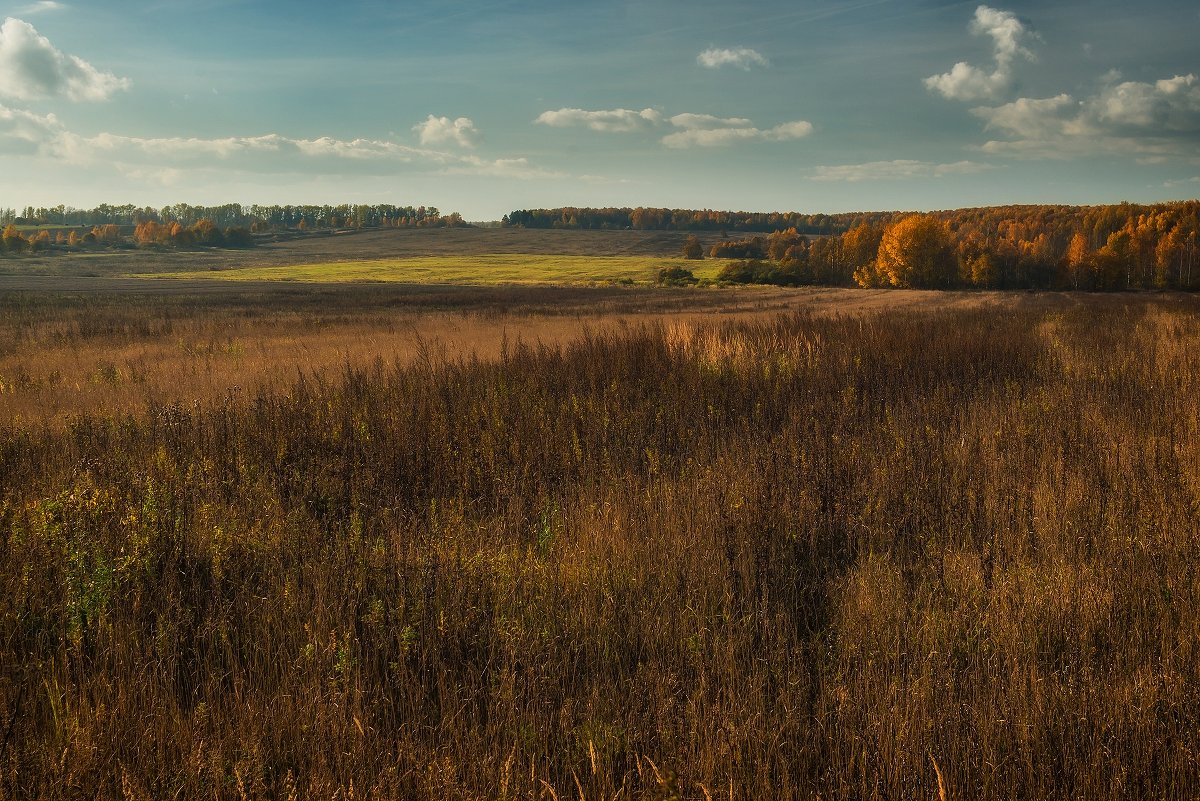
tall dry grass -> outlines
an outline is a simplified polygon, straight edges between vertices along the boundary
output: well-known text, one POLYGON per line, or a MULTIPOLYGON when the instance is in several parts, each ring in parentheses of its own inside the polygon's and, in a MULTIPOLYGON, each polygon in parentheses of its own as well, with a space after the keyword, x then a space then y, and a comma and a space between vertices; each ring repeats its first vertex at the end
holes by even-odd
POLYGON ((606 328, 554 345, 502 341, 495 359, 442 355, 430 347, 406 359, 303 372, 289 383, 187 403, 159 402, 135 414, 74 416, 66 425, 8 425, 0 444, 0 790, 14 798, 790 798, 905 799, 1191 798, 1200 784, 1200 531, 1200 320, 1191 299, 1108 298, 1005 309, 899 311, 837 319, 797 313, 721 324, 695 321, 606 328))

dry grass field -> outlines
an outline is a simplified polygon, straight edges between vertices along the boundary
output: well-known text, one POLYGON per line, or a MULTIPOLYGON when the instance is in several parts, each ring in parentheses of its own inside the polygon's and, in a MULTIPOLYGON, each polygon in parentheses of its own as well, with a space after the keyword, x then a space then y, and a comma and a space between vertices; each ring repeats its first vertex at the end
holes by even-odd
POLYGON ((19 275, 0 294, 0 797, 52 799, 929 799, 1193 799, 1200 780, 1200 311, 1194 296, 928 293, 902 291, 353 285, 60 278, 57 292, 19 275))
POLYGON ((312 284, 70 278, 12 279, 25 289, 4 291, 5 279, 0 276, 0 418, 20 424, 61 423, 80 413, 124 414, 142 411, 154 403, 209 401, 231 393, 285 387, 302 374, 368 365, 377 360, 405 363, 427 352, 450 358, 497 358, 504 344, 560 345, 585 333, 659 322, 759 318, 798 308, 821 315, 916 307, 1010 305, 1017 296, 830 289, 782 290, 769 288, 722 291, 604 287, 499 287, 312 284), (69 292, 49 292, 51 286, 69 287, 69 292))

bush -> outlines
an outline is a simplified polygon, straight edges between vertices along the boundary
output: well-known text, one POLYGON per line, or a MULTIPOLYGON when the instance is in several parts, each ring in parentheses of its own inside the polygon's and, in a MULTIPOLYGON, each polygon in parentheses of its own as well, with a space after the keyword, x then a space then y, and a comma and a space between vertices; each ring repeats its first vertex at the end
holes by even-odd
POLYGON ((685 268, 679 267, 667 267, 659 270, 657 277, 657 282, 662 285, 678 286, 683 285, 691 285, 697 283, 697 280, 691 271, 685 268))

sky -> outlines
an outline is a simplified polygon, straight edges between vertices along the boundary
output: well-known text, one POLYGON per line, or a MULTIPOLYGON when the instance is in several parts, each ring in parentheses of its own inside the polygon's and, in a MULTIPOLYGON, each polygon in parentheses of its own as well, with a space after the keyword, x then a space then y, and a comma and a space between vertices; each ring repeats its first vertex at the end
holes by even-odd
POLYGON ((1200 11, 1193 0, 954 3, 947 0, 721 0, 591 0, 287 1, 185 0, 0 0, 0 207, 254 203, 382 203, 435 206, 473 220, 495 220, 511 209, 568 206, 643 206, 771 211, 921 210, 1021 203, 1093 204, 1200 197, 1200 11))

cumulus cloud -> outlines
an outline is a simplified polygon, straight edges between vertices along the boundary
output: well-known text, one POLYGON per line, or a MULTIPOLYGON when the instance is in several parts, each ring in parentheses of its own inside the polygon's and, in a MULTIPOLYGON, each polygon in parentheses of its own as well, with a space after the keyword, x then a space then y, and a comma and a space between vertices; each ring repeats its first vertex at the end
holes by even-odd
POLYGON ((1113 127, 1118 131, 1133 131, 1156 130, 1167 133, 1200 133, 1200 83, 1194 73, 1183 76, 1179 75, 1151 83, 1127 81, 1106 88, 1090 105, 1090 111, 1099 124, 1113 127))
POLYGON ((799 139, 809 135, 813 129, 811 123, 801 120, 786 122, 768 129, 756 128, 750 120, 743 118, 721 118, 705 114, 685 114, 672 116, 668 122, 681 130, 665 135, 661 141, 667 147, 676 149, 725 146, 741 141, 786 141, 799 139))
POLYGON ((1025 139, 1044 139, 1063 134, 1077 117, 1079 104, 1069 95, 1064 93, 1050 98, 1020 98, 1012 102, 996 107, 980 107, 973 109, 971 113, 985 121, 985 129, 1003 131, 1025 139))
POLYGON ((769 60, 756 50, 745 47, 736 48, 710 48, 700 53, 697 57, 697 63, 705 68, 714 69, 729 66, 748 71, 754 66, 769 67, 769 60))
POLYGON ((418 133, 420 142, 424 145, 431 145, 452 142, 462 147, 471 148, 475 147, 479 133, 472 120, 463 116, 453 120, 445 116, 439 117, 430 114, 426 120, 413 127, 414 132, 418 133))
POLYGON ((102 72, 77 56, 65 54, 57 49, 29 23, 8 17, 0 28, 0 95, 22 100, 27 100, 44 97, 64 97, 77 101, 99 101, 108 99, 115 92, 128 89, 131 81, 108 72, 102 72))
POLYGON ((974 108, 971 112, 985 122, 985 130, 998 132, 1008 137, 987 142, 982 148, 986 152, 1047 157, 1064 157, 1105 152, 1124 152, 1151 159, 1173 155, 1196 157, 1200 150, 1200 83, 1194 74, 1187 74, 1152 82, 1112 80, 1093 96, 1078 100, 1067 94, 1046 98, 1022 98, 1000 106, 974 108))
POLYGON ((535 123, 555 127, 570 127, 583 126, 595 131, 606 132, 632 132, 646 129, 660 123, 662 118, 658 111, 648 108, 638 111, 626 109, 598 110, 587 110, 576 108, 562 108, 557 110, 544 112, 535 119, 535 123))
POLYGON ((833 182, 837 181, 854 183, 864 181, 887 180, 898 180, 918 178, 939 178, 949 175, 976 174, 992 168, 991 165, 968 161, 962 161, 950 163, 936 163, 914 160, 891 160, 848 165, 824 166, 816 167, 812 180, 833 182))
POLYGON ((926 87, 948 99, 971 101, 995 98, 1011 86, 1014 61, 1019 57, 1033 62, 1037 56, 1022 44, 1023 40, 1033 35, 1026 24, 1012 13, 980 5, 968 29, 972 35, 990 37, 993 42, 994 67, 990 72, 965 62, 957 62, 949 72, 928 77, 923 81, 926 87))

